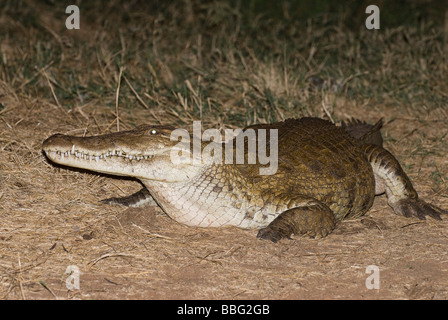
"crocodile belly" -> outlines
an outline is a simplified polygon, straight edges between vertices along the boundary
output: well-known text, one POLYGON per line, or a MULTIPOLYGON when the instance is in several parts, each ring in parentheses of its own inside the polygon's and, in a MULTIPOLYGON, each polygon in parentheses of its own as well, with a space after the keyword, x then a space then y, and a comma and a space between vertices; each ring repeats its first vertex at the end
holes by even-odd
POLYGON ((218 187, 201 189, 191 186, 183 188, 156 188, 152 187, 151 192, 152 195, 168 216, 180 223, 191 226, 202 227, 215 227, 234 226, 246 229, 259 229, 265 227, 277 217, 275 206, 269 206, 269 205, 261 207, 254 203, 249 202, 243 197, 236 196, 235 193, 218 190, 218 187))

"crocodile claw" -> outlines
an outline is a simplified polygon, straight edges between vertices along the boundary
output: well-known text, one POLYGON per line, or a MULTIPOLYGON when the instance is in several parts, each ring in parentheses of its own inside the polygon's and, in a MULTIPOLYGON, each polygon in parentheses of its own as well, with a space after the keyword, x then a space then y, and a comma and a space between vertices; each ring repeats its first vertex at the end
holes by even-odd
POLYGON ((262 228, 264 229, 260 229, 256 237, 262 240, 269 240, 275 243, 279 241, 280 239, 285 238, 292 239, 288 236, 285 236, 274 230, 270 228, 262 228))
POLYGON ((395 213, 400 214, 406 217, 416 217, 422 220, 426 220, 426 216, 429 216, 437 220, 442 220, 440 214, 448 214, 448 211, 428 203, 422 200, 416 199, 402 199, 390 205, 394 209, 395 213))

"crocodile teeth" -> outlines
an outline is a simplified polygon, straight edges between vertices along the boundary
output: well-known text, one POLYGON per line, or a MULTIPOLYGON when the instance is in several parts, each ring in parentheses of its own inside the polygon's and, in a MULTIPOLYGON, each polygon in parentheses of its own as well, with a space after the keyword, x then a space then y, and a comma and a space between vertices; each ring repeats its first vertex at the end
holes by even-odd
POLYGON ((118 151, 114 150, 106 152, 106 153, 98 155, 93 155, 75 150, 75 146, 74 144, 70 150, 65 152, 58 150, 53 153, 57 155, 64 159, 65 157, 70 158, 71 154, 76 158, 86 160, 95 160, 97 163, 101 160, 107 160, 108 157, 114 157, 112 156, 122 157, 129 160, 138 160, 136 161, 151 159, 156 155, 139 155, 125 154, 122 150, 118 151))

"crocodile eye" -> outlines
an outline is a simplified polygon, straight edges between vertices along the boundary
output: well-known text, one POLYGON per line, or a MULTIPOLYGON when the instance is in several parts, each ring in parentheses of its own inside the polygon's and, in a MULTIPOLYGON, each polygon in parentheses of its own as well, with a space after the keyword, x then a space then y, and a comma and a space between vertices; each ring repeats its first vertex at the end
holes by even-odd
POLYGON ((158 133, 156 129, 152 129, 151 131, 150 129, 150 134, 152 135, 156 135, 158 133))

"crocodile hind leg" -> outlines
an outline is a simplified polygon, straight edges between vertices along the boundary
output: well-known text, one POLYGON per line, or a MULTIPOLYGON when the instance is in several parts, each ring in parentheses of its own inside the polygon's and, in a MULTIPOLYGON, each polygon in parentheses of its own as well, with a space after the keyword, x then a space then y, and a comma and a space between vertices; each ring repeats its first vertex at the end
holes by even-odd
POLYGON ((152 197, 148 190, 146 188, 142 188, 142 189, 135 193, 131 195, 124 197, 117 197, 109 198, 101 200, 102 203, 109 204, 118 204, 129 207, 139 207, 147 205, 156 205, 155 201, 152 197))
POLYGON ((409 179, 394 156, 389 152, 381 147, 367 144, 364 148, 368 160, 371 164, 374 172, 377 185, 377 194, 384 190, 378 190, 378 186, 382 185, 388 199, 388 203, 393 209, 395 213, 408 217, 413 216, 423 220, 428 216, 441 221, 440 214, 448 214, 448 211, 427 203, 425 201, 418 199, 418 195, 409 179))
POLYGON ((324 204, 315 200, 313 203, 309 203, 304 206, 292 208, 283 212, 277 217, 265 228, 261 229, 258 233, 257 238, 270 240, 276 242, 282 238, 289 238, 292 234, 299 235, 307 235, 313 238, 322 238, 329 234, 334 228, 336 224, 336 219, 332 211, 324 204))

